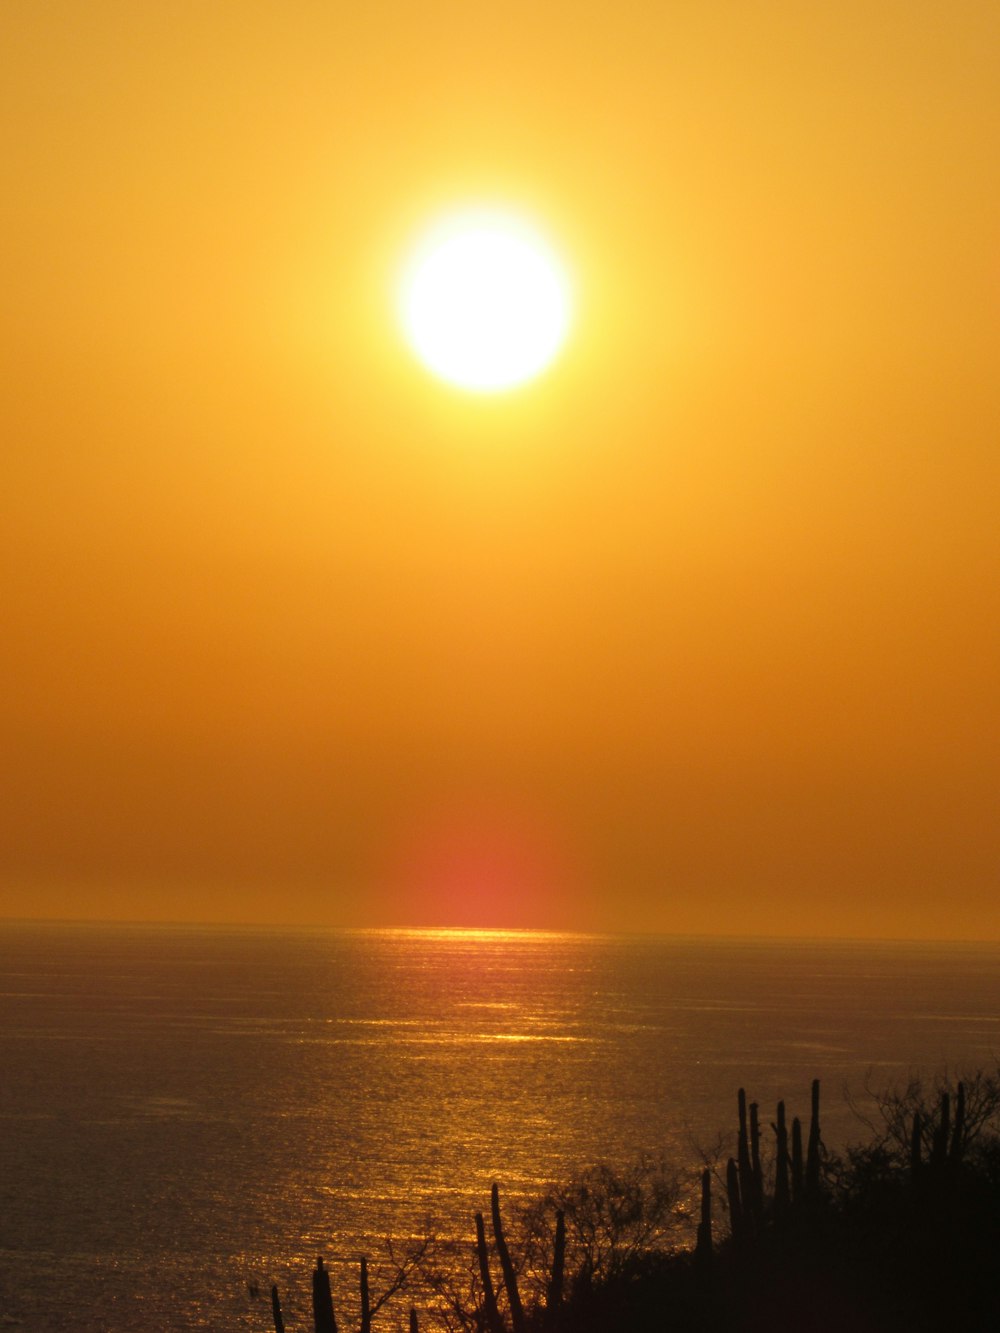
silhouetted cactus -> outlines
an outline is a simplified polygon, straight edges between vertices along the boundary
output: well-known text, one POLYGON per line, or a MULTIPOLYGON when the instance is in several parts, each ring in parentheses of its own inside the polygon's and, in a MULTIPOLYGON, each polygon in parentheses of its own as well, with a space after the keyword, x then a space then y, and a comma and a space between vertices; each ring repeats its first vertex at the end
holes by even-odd
POLYGON ((747 1104, 745 1090, 741 1087, 738 1091, 738 1115, 739 1125, 737 1159, 741 1200, 745 1204, 750 1200, 752 1193, 752 1168, 750 1156, 747 1117, 747 1104))
POLYGON ((818 1198, 820 1189, 821 1155, 820 1111, 820 1083, 818 1079, 812 1081, 811 1098, 811 1112, 805 1176, 805 1195, 808 1200, 814 1201, 818 1198))
POLYGON ((371 1327, 370 1293, 366 1257, 362 1256, 360 1260, 360 1290, 361 1312, 361 1333, 370 1333, 371 1327))
POLYGON ((763 1221, 763 1203, 764 1197, 763 1174, 760 1151, 759 1105, 754 1101, 750 1106, 750 1150, 752 1187, 750 1199, 744 1201, 744 1211, 752 1215, 754 1223, 759 1228, 763 1221))
POLYGON ((317 1266, 313 1273, 312 1282, 314 1324, 315 1333, 338 1333, 334 1313, 329 1275, 324 1266, 323 1257, 317 1258, 317 1266))
POLYGON ((516 1274, 510 1255, 503 1229, 499 1203, 498 1185, 494 1181, 491 1191, 491 1210, 494 1235, 510 1309, 513 1333, 524 1333, 525 1323, 523 1307, 517 1285, 516 1274))
MULTIPOLYGON (((753 1328, 856 1327, 859 1315, 866 1326, 917 1330, 960 1327, 971 1333, 993 1333, 1000 1328, 994 1270, 1000 1212, 994 1176, 1000 1136, 991 1130, 982 1154, 975 1136, 990 1115, 1000 1121, 1000 1076, 994 1101, 993 1084, 961 1083, 929 1104, 913 1081, 904 1093, 893 1093, 884 1133, 844 1157, 827 1153, 820 1136, 820 1081, 813 1081, 807 1152, 805 1121, 786 1116, 786 1102, 777 1102, 772 1196, 763 1201, 759 1108, 739 1089, 739 1145, 716 1183, 727 1190, 731 1242, 714 1249, 711 1171, 700 1173, 701 1208, 694 1253, 661 1253, 666 1238, 642 1191, 627 1204, 640 1212, 644 1233, 623 1264, 617 1240, 597 1233, 589 1256, 583 1227, 571 1302, 564 1304, 566 1233, 575 1195, 552 1193, 529 1215, 523 1273, 530 1273, 538 1297, 524 1310, 501 1216, 498 1185, 491 1187, 493 1238, 488 1241, 483 1212, 475 1214, 481 1292, 471 1309, 449 1274, 425 1269, 431 1297, 469 1333, 567 1333, 567 1329, 628 1328, 634 1333, 658 1333, 666 1327, 753 1328), (557 1211, 550 1275, 532 1266, 545 1245, 537 1228, 565 1198, 567 1212, 557 1211), (492 1282, 493 1246, 504 1275, 506 1298, 492 1282), (937 1282, 948 1302, 959 1301, 954 1312, 937 1300, 937 1282), (814 1309, 800 1319, 803 1299, 814 1309), (916 1189, 907 1188, 907 1178, 920 1179, 916 1189)), ((312 1278, 316 1333, 336 1333, 329 1279, 321 1257, 312 1278)), ((402 1288, 408 1265, 382 1298, 372 1298, 367 1260, 360 1258, 361 1333, 369 1333, 385 1299, 402 1288)), ((620 1196, 607 1188, 596 1196, 598 1226, 615 1222, 604 1203, 620 1196)), ((285 1333, 278 1290, 271 1291, 275 1333, 285 1333)), ((409 1333, 419 1333, 416 1309, 409 1309, 409 1333)))
POLYGON ((777 1145, 774 1197, 774 1215, 776 1225, 781 1226, 787 1219, 790 1201, 790 1165, 786 1119, 785 1104, 783 1100, 777 1104, 777 1123, 773 1126, 776 1135, 777 1145))
POLYGON ((746 1219, 744 1212, 743 1203, 740 1196, 738 1170, 735 1160, 731 1157, 727 1160, 726 1177, 727 1200, 729 1209, 731 1233, 735 1244, 742 1245, 746 1238, 746 1219))
POLYGON ((804 1165, 802 1128, 800 1118, 794 1117, 792 1124, 792 1160, 791 1169, 792 1201, 795 1206, 802 1203, 804 1192, 804 1165))
POLYGON ((544 1327, 547 1331, 551 1331, 555 1326, 562 1298, 565 1268, 565 1218, 563 1210, 559 1209, 556 1215, 556 1225, 552 1271, 547 1290, 544 1327))
POLYGON ((482 1213, 476 1212, 475 1217, 477 1240, 477 1251, 480 1273, 483 1289, 483 1309, 487 1326, 491 1333, 506 1333, 500 1317, 489 1267, 489 1257, 485 1234, 484 1220, 482 1213))

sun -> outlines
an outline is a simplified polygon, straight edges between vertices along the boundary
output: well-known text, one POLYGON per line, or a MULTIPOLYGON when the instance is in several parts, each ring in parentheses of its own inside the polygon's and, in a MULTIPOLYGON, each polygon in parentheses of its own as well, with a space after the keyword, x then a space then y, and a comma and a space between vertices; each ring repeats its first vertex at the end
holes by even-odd
POLYGON ((541 233, 518 215, 495 209, 472 209, 451 214, 430 229, 416 245, 400 284, 399 313, 405 336, 424 367, 446 382, 472 392, 494 394, 534 379, 555 359, 567 336, 571 315, 570 285, 563 264, 541 233))

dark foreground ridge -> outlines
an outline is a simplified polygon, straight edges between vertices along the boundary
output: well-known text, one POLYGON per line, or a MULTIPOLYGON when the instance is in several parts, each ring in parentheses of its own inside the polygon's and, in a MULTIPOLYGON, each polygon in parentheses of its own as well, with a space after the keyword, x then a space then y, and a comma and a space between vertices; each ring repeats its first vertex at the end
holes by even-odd
MULTIPOLYGON (((475 1214, 475 1243, 456 1247, 427 1238, 401 1258, 388 1246, 391 1263, 380 1296, 372 1298, 367 1260, 360 1260, 360 1333, 372 1333, 373 1318, 398 1293, 408 1293, 410 1333, 432 1326, 447 1333, 773 1333, 993 1333, 1000 1328, 1000 1078, 979 1073, 953 1085, 943 1078, 930 1093, 917 1082, 877 1095, 871 1140, 840 1155, 829 1154, 822 1141, 819 1080, 812 1084, 808 1129, 779 1102, 774 1121, 762 1129, 758 1106, 739 1091, 735 1156, 715 1155, 700 1174, 697 1218, 686 1207, 684 1181, 648 1159, 623 1172, 599 1166, 516 1214, 508 1235, 495 1183, 488 1218, 475 1214)), ((313 1275, 314 1333, 338 1333, 328 1274, 321 1258, 313 1275)), ((271 1292, 273 1328, 286 1333, 277 1288, 271 1292)), ((385 1333, 399 1323, 384 1316, 385 1333)))

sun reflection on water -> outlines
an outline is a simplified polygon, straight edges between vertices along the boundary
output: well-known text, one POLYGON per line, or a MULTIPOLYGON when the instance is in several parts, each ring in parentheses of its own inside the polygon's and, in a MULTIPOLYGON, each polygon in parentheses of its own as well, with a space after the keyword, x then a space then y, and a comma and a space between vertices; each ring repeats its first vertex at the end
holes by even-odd
MULTIPOLYGON (((478 928, 382 931, 100 932, 66 928, 7 933, 7 972, 31 974, 6 1001, 5 1088, 32 1090, 22 1113, 7 1117, 0 1156, 12 1205, 6 1223, 19 1248, 5 1257, 12 1289, 25 1293, 25 1326, 76 1333, 73 1313, 56 1314, 54 1284, 35 1281, 56 1252, 77 1307, 95 1308, 113 1292, 118 1333, 146 1333, 153 1327, 251 1328, 241 1273, 287 1291, 297 1327, 308 1319, 308 1274, 317 1252, 328 1256, 346 1321, 355 1325, 356 1255, 433 1230, 466 1245, 495 1178, 511 1208, 598 1159, 625 1164, 644 1151, 688 1161, 693 1138, 731 1126, 734 1089, 744 1083, 764 1105, 802 1096, 817 1073, 834 1089, 845 1079, 931 1059, 946 1048, 955 1062, 983 1063, 995 1046, 1000 970, 995 952, 937 955, 896 947, 639 941, 478 928), (158 1254, 156 1283, 149 1276, 150 1252, 158 1254)), ((847 1128, 831 1095, 824 1125, 833 1140, 847 1128)))

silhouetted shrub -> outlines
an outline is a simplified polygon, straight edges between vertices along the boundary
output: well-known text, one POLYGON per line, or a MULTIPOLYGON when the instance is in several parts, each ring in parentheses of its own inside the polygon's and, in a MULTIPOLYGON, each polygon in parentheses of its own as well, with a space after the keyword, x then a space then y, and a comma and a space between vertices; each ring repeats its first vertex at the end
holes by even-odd
POLYGON ((396 1292, 412 1287, 430 1321, 452 1333, 505 1333, 514 1326, 523 1333, 875 1333, 996 1333, 1000 1325, 1000 1075, 977 1071, 960 1080, 943 1075, 930 1084, 918 1079, 870 1093, 874 1110, 865 1118, 871 1137, 834 1155, 819 1141, 819 1084, 813 1084, 808 1152, 803 1150, 801 1128, 794 1120, 791 1147, 781 1109, 772 1128, 775 1143, 760 1144, 767 1131, 741 1091, 739 1159, 730 1158, 725 1174, 704 1172, 701 1239, 696 1253, 689 1200, 695 1184, 659 1160, 644 1158, 629 1167, 594 1166, 501 1222, 496 1186, 492 1201, 492 1240, 480 1213, 477 1242, 424 1242, 394 1266, 396 1277, 371 1313, 396 1292), (712 1200, 742 1215, 742 1225, 718 1236, 712 1200))

